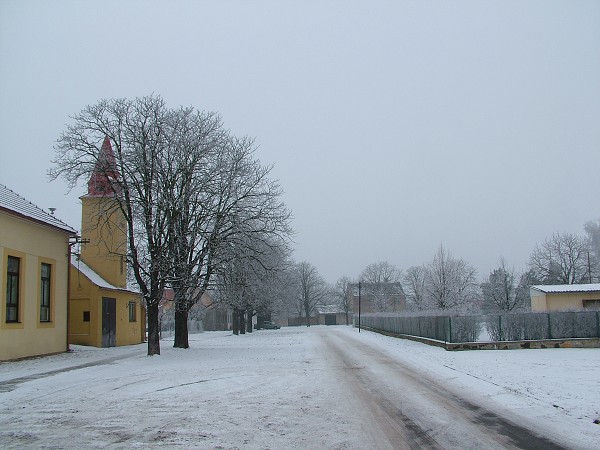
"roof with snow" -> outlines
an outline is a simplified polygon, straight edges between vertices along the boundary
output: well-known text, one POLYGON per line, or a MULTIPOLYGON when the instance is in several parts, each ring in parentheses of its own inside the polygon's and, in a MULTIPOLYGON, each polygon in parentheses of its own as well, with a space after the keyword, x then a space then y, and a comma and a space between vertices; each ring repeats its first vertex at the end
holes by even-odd
POLYGON ((316 307, 316 310, 321 314, 334 314, 343 313, 342 309, 339 306, 335 305, 320 305, 316 307))
POLYGON ((75 235, 76 231, 71 227, 54 216, 35 205, 19 195, 4 185, 0 183, 0 210, 1 210, 16 216, 42 225, 52 227, 64 232, 75 235))
POLYGON ((139 292, 134 290, 118 287, 108 282, 103 278, 96 272, 81 260, 79 258, 78 260, 72 261, 71 265, 75 268, 87 278, 95 285, 101 288, 118 291, 129 292, 139 294, 139 292))
MULTIPOLYGON (((404 295, 404 291, 400 282, 383 282, 375 283, 365 282, 361 282, 361 290, 363 295, 367 296, 373 292, 377 292, 384 293, 391 296, 400 296, 404 295)), ((350 290, 354 297, 358 297, 359 293, 359 283, 348 283, 347 290, 350 290)))
POLYGON ((568 293, 589 292, 593 292, 600 291, 600 283, 595 283, 591 284, 582 284, 548 285, 537 285, 531 286, 531 288, 545 293, 568 293))

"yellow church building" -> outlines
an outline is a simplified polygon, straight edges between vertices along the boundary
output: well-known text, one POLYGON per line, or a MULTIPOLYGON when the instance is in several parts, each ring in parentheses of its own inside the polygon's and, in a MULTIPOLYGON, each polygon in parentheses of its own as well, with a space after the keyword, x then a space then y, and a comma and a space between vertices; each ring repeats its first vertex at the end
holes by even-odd
POLYGON ((119 176, 111 143, 107 136, 104 140, 94 171, 88 182, 88 193, 81 197, 82 207, 81 254, 71 260, 69 306, 69 343, 102 347, 120 346, 140 343, 145 341, 145 311, 140 293, 127 288, 127 265, 126 261, 127 241, 127 229, 125 220, 117 200, 121 193, 115 181, 119 176))
POLYGON ((76 234, 75 230, 49 213, 34 205, 4 185, 0 185, 0 361, 64 352, 68 350, 67 335, 67 317, 69 242, 76 234))

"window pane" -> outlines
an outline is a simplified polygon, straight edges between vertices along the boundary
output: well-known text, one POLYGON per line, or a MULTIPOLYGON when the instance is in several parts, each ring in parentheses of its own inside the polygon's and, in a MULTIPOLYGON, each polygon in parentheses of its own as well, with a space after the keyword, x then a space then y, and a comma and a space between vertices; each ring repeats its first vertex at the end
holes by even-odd
POLYGON ((51 272, 51 268, 50 264, 41 263, 41 273, 42 279, 49 279, 50 277, 51 272))
POLYGON ((135 316, 136 308, 136 303, 134 302, 129 302, 129 321, 131 322, 135 322, 136 320, 136 314, 135 316))
POLYGON ((16 307, 7 307, 7 319, 6 317, 7 322, 16 322, 17 320, 17 311, 16 307))
POLYGON ((7 304, 12 304, 16 305, 18 302, 18 277, 9 274, 7 282, 7 304))
POLYGON ((9 256, 8 259, 8 273, 11 273, 18 274, 19 272, 20 259, 16 257, 9 256))
POLYGON ((41 281, 40 304, 40 321, 45 322, 50 321, 50 294, 51 268, 50 264, 41 263, 41 281))
POLYGON ((6 322, 18 322, 19 293, 19 279, 20 259, 9 255, 7 263, 7 276, 6 299, 6 322))

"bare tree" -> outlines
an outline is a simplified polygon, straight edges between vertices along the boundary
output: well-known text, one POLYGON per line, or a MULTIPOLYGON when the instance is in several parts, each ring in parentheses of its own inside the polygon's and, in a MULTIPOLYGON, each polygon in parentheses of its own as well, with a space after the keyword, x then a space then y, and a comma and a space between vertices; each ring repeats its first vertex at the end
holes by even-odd
POLYGON ((168 140, 170 158, 164 162, 164 170, 168 174, 163 190, 166 199, 165 206, 168 212, 168 253, 170 265, 169 283, 174 293, 174 320, 175 326, 174 347, 188 348, 188 315, 191 308, 197 303, 209 286, 211 272, 210 268, 211 254, 207 238, 206 221, 211 215, 212 195, 211 178, 213 174, 214 159, 218 159, 222 148, 226 145, 227 136, 222 127, 220 117, 213 113, 198 112, 191 108, 182 108, 172 112, 172 131, 168 140))
POLYGON ((345 315, 346 325, 350 325, 349 316, 352 311, 352 297, 348 295, 348 288, 351 283, 350 279, 347 277, 343 277, 338 279, 333 290, 334 300, 336 304, 345 315))
POLYGON ((472 307, 479 293, 476 281, 476 270, 470 265, 463 260, 454 258, 441 244, 433 259, 427 266, 426 291, 430 302, 433 307, 446 310, 451 309, 472 307))
POLYGON ((63 176, 73 188, 81 177, 89 176, 98 165, 98 144, 106 135, 113 144, 117 168, 105 167, 105 173, 111 180, 115 208, 120 209, 126 220, 128 235, 127 256, 136 281, 145 299, 148 318, 148 354, 159 354, 158 306, 165 286, 170 285, 174 291, 176 333, 175 346, 187 348, 187 314, 208 287, 216 268, 226 263, 227 248, 259 242, 262 235, 284 246, 291 231, 289 224, 290 214, 280 200, 281 188, 268 178, 270 168, 261 166, 253 157, 254 145, 251 139, 234 137, 223 130, 220 118, 216 114, 197 112, 192 108, 168 109, 161 98, 151 96, 132 100, 104 100, 73 117, 74 123, 59 137, 51 177, 63 176))
POLYGON ((400 282, 402 277, 401 271, 387 261, 381 261, 381 262, 370 264, 364 269, 360 277, 362 282, 375 284, 382 283, 393 283, 400 282))
POLYGON ((484 300, 487 306, 493 309, 508 312, 523 308, 525 304, 526 298, 529 295, 527 287, 520 283, 519 276, 515 275, 514 269, 506 267, 505 259, 501 259, 499 267, 495 269, 490 273, 486 282, 482 283, 481 287, 484 300))
POLYGON ((589 280, 591 284, 594 280, 600 283, 600 218, 596 221, 589 221, 583 226, 587 236, 587 241, 589 249, 588 254, 588 271, 590 275, 589 280))
MULTIPOLYGON (((169 280, 175 294, 175 347, 188 348, 188 313, 210 286, 215 272, 221 269, 234 270, 230 263, 231 258, 254 257, 258 262, 265 251, 264 244, 272 248, 287 248, 287 241, 291 231, 289 224, 290 213, 279 199, 281 192, 279 185, 269 179, 270 167, 264 167, 253 157, 255 146, 251 139, 233 137, 223 130, 220 118, 212 113, 199 113, 190 108, 173 111, 173 132, 169 139, 171 159, 167 163, 170 183, 164 186, 164 190, 169 196, 169 253, 172 273, 169 280)), ((241 322, 251 323, 251 315, 247 320, 239 316, 244 309, 239 304, 235 310, 241 322)), ((229 279, 230 289, 234 280, 229 279)), ((236 267, 236 274, 242 268, 236 267)))
POLYGON ((568 233, 556 233, 552 237, 547 239, 540 245, 536 246, 530 257, 529 263, 529 267, 544 284, 579 284, 588 282, 593 269, 588 263, 588 256, 590 249, 587 241, 583 237, 568 233))
POLYGON ((427 310, 430 306, 427 300, 426 290, 427 268, 424 266, 411 266, 406 272, 403 278, 405 291, 408 301, 418 310, 427 310))
POLYGON ((363 271, 360 278, 365 294, 370 300, 374 311, 395 311, 404 308, 405 297, 401 282, 402 276, 402 272, 393 265, 386 261, 370 264, 363 271))
POLYGON ((307 262, 302 262, 297 264, 296 269, 296 273, 298 290, 297 294, 298 304, 301 308, 301 314, 303 313, 306 318, 306 325, 310 327, 310 318, 317 305, 321 304, 323 300, 327 298, 329 291, 327 284, 314 266, 307 262))
POLYGON ((170 131, 170 113, 160 96, 149 96, 133 100, 121 99, 103 100, 92 106, 88 106, 72 117, 73 122, 60 136, 55 147, 56 152, 52 167, 48 173, 52 180, 62 176, 72 189, 80 179, 91 175, 98 164, 99 144, 107 136, 112 143, 119 175, 115 177, 113 167, 106 167, 106 175, 111 177, 111 189, 114 195, 114 204, 122 213, 126 220, 128 243, 127 258, 136 281, 145 300, 148 319, 148 355, 160 354, 158 317, 159 313, 158 307, 168 273, 167 243, 168 215, 162 188, 167 181, 162 166, 168 159, 166 142, 170 131))

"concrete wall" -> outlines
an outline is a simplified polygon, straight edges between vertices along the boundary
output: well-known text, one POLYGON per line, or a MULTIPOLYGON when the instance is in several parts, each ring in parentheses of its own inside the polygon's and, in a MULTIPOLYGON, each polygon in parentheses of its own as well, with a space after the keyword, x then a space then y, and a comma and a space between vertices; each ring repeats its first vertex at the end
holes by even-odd
POLYGON ((17 217, 0 211, 0 360, 6 360, 67 351, 67 311, 68 243, 69 233, 17 217), (6 323, 6 289, 7 261, 9 255, 20 258, 19 295, 19 314, 17 323, 6 323), (41 263, 51 264, 50 322, 40 322, 41 263))

